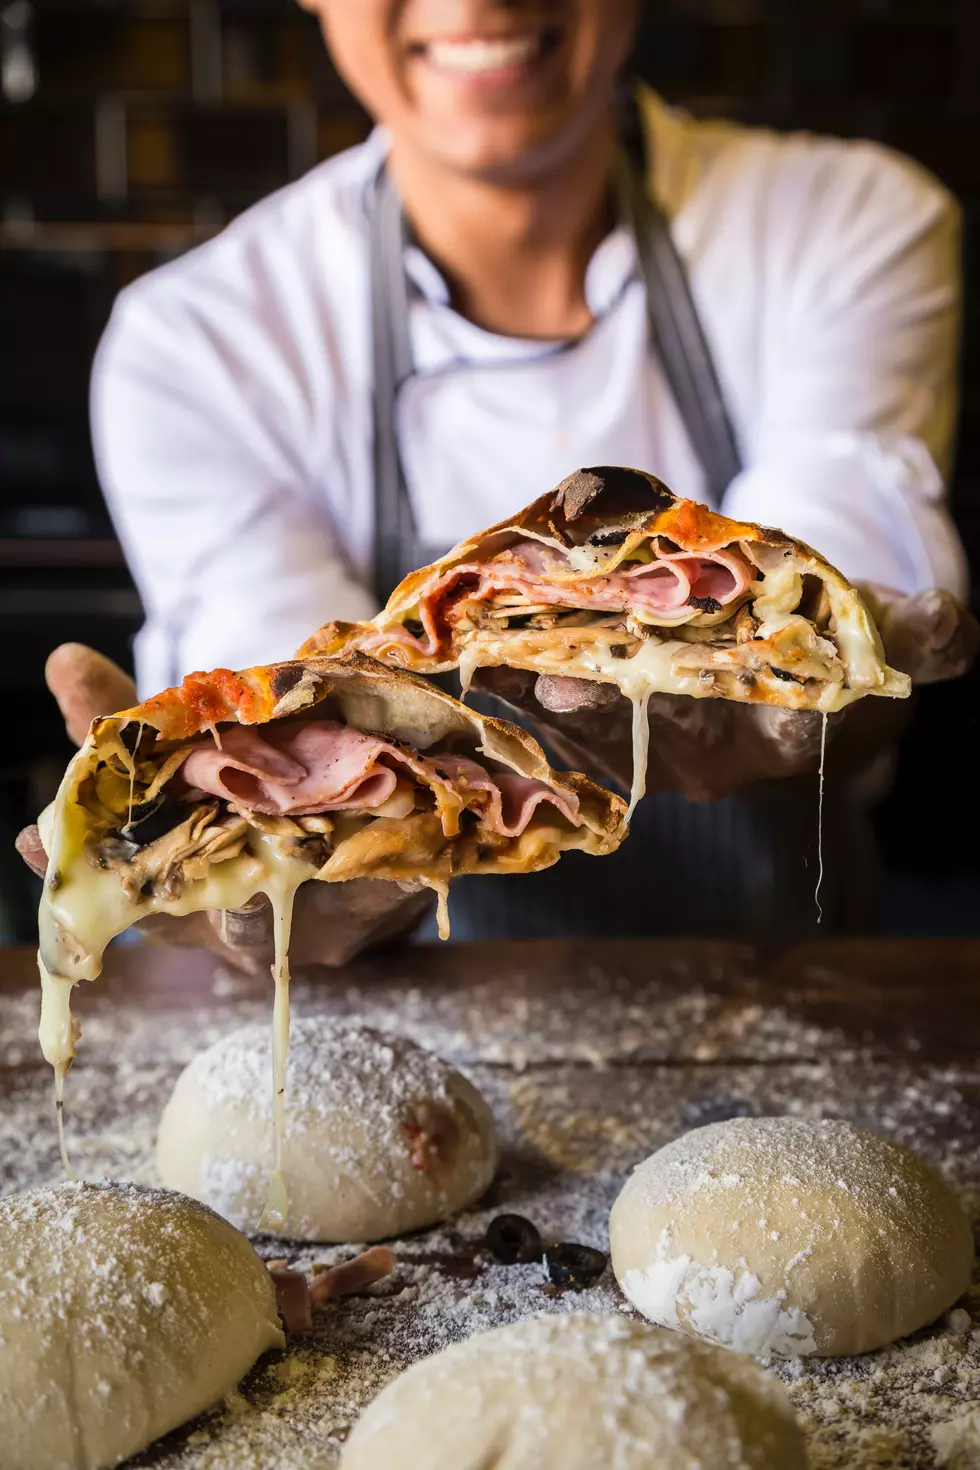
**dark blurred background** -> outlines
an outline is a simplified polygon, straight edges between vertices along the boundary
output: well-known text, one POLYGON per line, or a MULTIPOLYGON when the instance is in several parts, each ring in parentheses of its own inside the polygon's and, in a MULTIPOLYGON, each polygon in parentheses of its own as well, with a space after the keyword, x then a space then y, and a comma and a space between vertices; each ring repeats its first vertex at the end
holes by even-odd
MULTIPOLYGON (((50 799, 70 748, 41 676, 46 654, 66 638, 90 643, 127 665, 141 610, 98 491, 86 426, 90 360, 116 291, 139 274, 205 238, 247 205, 365 135, 369 123, 332 71, 315 24, 289 0, 0 0, 0 700, 0 938, 32 937, 35 888, 9 847, 14 831, 50 799)), ((952 502, 976 574, 980 558, 980 0, 655 0, 647 5, 635 69, 663 93, 696 113, 881 140, 921 160, 955 191, 965 206, 968 290, 961 441, 952 502)), ((891 933, 980 933, 979 681, 976 677, 925 693, 902 751, 895 787, 877 813, 887 870, 883 923, 891 933)))

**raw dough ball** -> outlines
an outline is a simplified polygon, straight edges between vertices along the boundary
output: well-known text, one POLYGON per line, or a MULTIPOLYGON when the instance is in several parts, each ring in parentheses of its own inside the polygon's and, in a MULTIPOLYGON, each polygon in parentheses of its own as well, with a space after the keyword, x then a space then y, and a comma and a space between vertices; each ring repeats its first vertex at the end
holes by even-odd
POLYGON ((91 1470, 111 1466, 222 1399, 265 1350, 283 1346, 272 1279, 246 1238, 201 1204, 164 1191, 114 1185, 66 1184, 0 1200, 0 1461, 6 1470, 91 1470))
POLYGON ((469 1338, 413 1366, 382 1391, 355 1426, 342 1455, 340 1470, 457 1470, 506 1465, 509 1470, 647 1470, 805 1470, 803 1439, 780 1383, 755 1364, 715 1348, 617 1316, 573 1315, 537 1318, 469 1338))
POLYGON ((737 1118, 692 1131, 658 1151, 636 1169, 613 1206, 610 1224, 612 1267, 626 1295, 649 1320, 695 1333, 755 1355, 857 1354, 882 1346, 932 1322, 966 1290, 971 1278, 973 1246, 970 1226, 950 1189, 911 1152, 849 1123, 785 1118, 737 1118))
MULTIPOLYGON (((489 1186, 497 1164, 492 1115, 476 1089, 445 1062, 405 1038, 307 1016, 293 1021, 285 1097, 286 1128, 283 1169, 290 1202, 286 1233, 292 1238, 330 1242, 375 1241, 439 1222, 479 1198, 489 1186)), ((269 1027, 262 1022, 235 1031, 193 1059, 178 1080, 161 1119, 156 1164, 162 1182, 206 1202, 241 1228, 255 1230, 261 1215, 273 1157, 271 1043, 269 1027)))

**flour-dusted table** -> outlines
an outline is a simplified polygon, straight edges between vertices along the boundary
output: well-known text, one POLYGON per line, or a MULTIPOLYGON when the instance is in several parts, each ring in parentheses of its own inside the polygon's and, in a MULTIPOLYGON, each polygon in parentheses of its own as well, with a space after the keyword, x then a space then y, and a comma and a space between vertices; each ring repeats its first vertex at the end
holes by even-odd
MULTIPOLYGON (((632 1164, 688 1128, 738 1114, 790 1114, 847 1118, 913 1147, 949 1180, 974 1218, 980 1213, 980 942, 868 941, 817 942, 772 952, 716 941, 494 943, 395 949, 364 958, 340 971, 301 972, 294 979, 295 1010, 400 1031, 445 1056, 473 1079, 494 1107, 503 1143, 502 1165, 488 1198, 444 1227, 394 1243, 401 1263, 392 1279, 318 1314, 316 1332, 263 1361, 221 1411, 177 1432, 131 1463, 187 1470, 313 1470, 335 1464, 343 1438, 360 1409, 400 1367, 463 1336, 536 1312, 626 1309, 610 1272, 589 1292, 556 1294, 537 1266, 498 1267, 479 1250, 487 1221, 504 1208, 532 1217, 545 1236, 606 1246, 607 1212, 632 1164)), ((84 1037, 67 1085, 66 1119, 70 1150, 79 1175, 152 1181, 154 1129, 169 1088, 193 1053, 241 1023, 271 1016, 272 986, 267 976, 240 976, 202 952, 139 946, 114 949, 102 979, 75 992, 84 1037)), ((856 1360, 791 1362, 777 1366, 806 1427, 814 1470, 980 1466, 980 1291, 961 1312, 894 1348, 856 1360)), ((35 1041, 39 991, 31 953, 0 950, 0 1191, 6 1193, 60 1178, 50 1078, 35 1041)), ((291 1255, 300 1263, 342 1260, 348 1249, 299 1247, 272 1237, 256 1238, 263 1255, 291 1255)))

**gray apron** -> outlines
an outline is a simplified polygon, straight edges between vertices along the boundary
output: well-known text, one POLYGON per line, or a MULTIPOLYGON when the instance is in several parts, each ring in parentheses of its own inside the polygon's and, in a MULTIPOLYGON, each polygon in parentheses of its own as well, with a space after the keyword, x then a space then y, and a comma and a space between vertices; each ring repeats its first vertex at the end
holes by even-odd
MULTIPOLYGON (((522 878, 485 876, 456 880, 450 898, 454 939, 716 934, 777 940, 793 938, 817 927, 817 779, 807 777, 758 784, 743 794, 702 807, 672 792, 647 798, 634 815, 629 838, 616 855, 598 860, 572 852, 551 869, 522 878)), ((409 329, 409 285, 404 265, 406 229, 400 202, 386 169, 381 168, 369 202, 374 378, 375 590, 382 605, 404 575, 445 553, 447 546, 425 546, 418 538, 395 426, 398 392, 414 372, 409 329)), ((736 439, 686 276, 663 213, 649 197, 641 169, 624 155, 619 160, 616 182, 620 214, 634 232, 645 287, 651 349, 657 353, 716 505, 742 467, 736 439)), ((840 784, 828 781, 824 804, 823 932, 866 932, 875 928, 877 859, 869 819, 840 784)), ((470 701, 504 717, 514 712, 482 695, 470 701)), ((419 931, 419 938, 434 938, 434 920, 419 931)))

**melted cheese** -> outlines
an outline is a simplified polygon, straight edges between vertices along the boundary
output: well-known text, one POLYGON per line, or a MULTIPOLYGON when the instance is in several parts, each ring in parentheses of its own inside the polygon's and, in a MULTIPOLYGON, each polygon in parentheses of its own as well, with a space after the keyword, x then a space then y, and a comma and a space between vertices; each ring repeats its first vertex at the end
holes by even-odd
POLYGON ((284 1135, 284 1101, 290 1028, 288 951, 294 900, 297 889, 310 876, 308 867, 278 853, 269 839, 263 839, 269 846, 269 854, 273 867, 265 888, 273 910, 274 958, 272 971, 275 988, 273 1022, 273 1092, 274 1164, 268 1187, 265 1205, 259 1224, 260 1229, 278 1231, 285 1227, 289 1207, 287 1187, 282 1171, 284 1135))
POLYGON ((91 866, 84 855, 85 815, 72 790, 50 824, 49 871, 39 912, 41 946, 38 958, 42 997, 39 1037, 44 1057, 54 1067, 62 1157, 68 1175, 73 1178, 63 1140, 63 1081, 73 1059, 80 1030, 70 1011, 71 990, 80 979, 95 979, 101 969, 103 953, 110 940, 148 913, 168 913, 179 915, 211 909, 242 908, 261 891, 268 895, 275 915, 274 1108, 276 1154, 263 1228, 280 1229, 285 1223, 288 1201, 281 1171, 283 1121, 282 1110, 289 1028, 287 947, 293 895, 301 883, 314 876, 315 869, 310 863, 283 855, 273 837, 250 832, 250 847, 237 858, 212 867, 205 878, 187 883, 178 899, 153 898, 140 901, 127 897, 117 874, 91 866))
POLYGON ((436 894, 437 902, 437 930, 440 940, 447 941, 450 937, 450 924, 448 904, 449 890, 449 881, 443 877, 428 875, 420 875, 419 881, 436 894))
POLYGON ((57 1131, 60 1155, 65 1175, 70 1181, 75 1182, 77 1177, 72 1167, 67 1149, 64 1125, 64 1075, 59 1072, 55 1072, 55 1100, 57 1123, 57 1131))
MULTIPOLYGON (((388 843, 403 867, 393 876, 420 880, 438 895, 439 936, 449 938, 448 891, 453 862, 438 816, 369 821, 336 819, 337 846, 320 872, 310 861, 289 856, 274 833, 249 828, 246 847, 235 857, 209 867, 202 878, 185 882, 177 898, 154 894, 144 899, 126 892, 120 872, 93 863, 85 845, 99 824, 80 802, 79 789, 92 770, 92 751, 86 748, 73 762, 52 808, 43 814, 44 843, 50 859, 39 912, 39 968, 42 996, 39 1036, 43 1053, 55 1072, 59 1133, 66 1172, 71 1175, 62 1126, 63 1081, 74 1058, 80 1030, 71 1013, 71 991, 80 980, 94 980, 101 971, 104 951, 110 940, 148 914, 177 914, 242 908, 261 892, 267 894, 273 909, 275 949, 274 967, 273 1072, 274 1161, 261 1228, 278 1231, 287 1224, 288 1196, 282 1172, 284 1124, 283 1109, 289 1038, 289 984, 288 951, 293 901, 298 887, 307 880, 339 881, 360 876, 392 876, 373 872, 371 851, 388 843), (409 827, 431 828, 431 840, 404 852, 409 827)), ((506 851, 516 872, 556 860, 562 847, 582 845, 589 836, 585 828, 570 834, 554 830, 551 849, 543 857, 530 849, 535 834, 530 827, 506 851)), ((478 855, 469 870, 482 870, 478 855)), ((507 863, 501 858, 498 870, 507 871, 507 863)), ((467 871, 463 844, 459 856, 467 871)))
POLYGON ((730 660, 712 659, 711 640, 695 643, 668 637, 647 637, 630 657, 616 657, 613 648, 623 649, 623 632, 596 626, 477 633, 462 645, 457 662, 465 694, 478 668, 503 664, 544 674, 613 683, 632 704, 633 777, 629 815, 644 793, 649 735, 646 711, 651 696, 658 693, 699 698, 721 697, 748 702, 761 698, 786 708, 815 709, 825 714, 841 710, 868 693, 905 697, 910 691, 909 679, 887 667, 863 602, 854 590, 826 584, 835 622, 834 639, 816 633, 809 622, 796 613, 808 564, 791 555, 752 546, 752 554, 765 568, 764 588, 751 607, 761 623, 754 643, 788 633, 794 667, 811 683, 785 681, 776 692, 770 662, 762 652, 753 666, 739 662, 739 645, 729 645, 730 660), (744 686, 738 680, 739 673, 755 676, 744 686), (703 663, 699 668, 696 649, 704 649, 703 663))
POLYGON ((814 897, 817 910, 817 924, 822 923, 823 911, 820 901, 820 895, 824 874, 823 841, 823 819, 826 747, 828 723, 828 714, 824 713, 822 717, 819 776, 818 817, 818 874, 814 897))
POLYGON ((631 797, 625 821, 630 821, 637 805, 645 793, 647 768, 649 756, 649 731, 648 698, 640 697, 632 697, 632 732, 633 766, 631 797))

